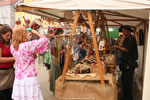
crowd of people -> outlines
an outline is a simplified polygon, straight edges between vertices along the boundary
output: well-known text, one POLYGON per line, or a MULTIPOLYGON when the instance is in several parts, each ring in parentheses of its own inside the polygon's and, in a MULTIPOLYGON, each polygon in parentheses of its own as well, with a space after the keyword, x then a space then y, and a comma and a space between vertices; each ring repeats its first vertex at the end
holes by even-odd
MULTIPOLYGON (((64 64, 65 54, 66 51, 63 43, 60 48, 56 45, 55 44, 56 40, 58 43, 58 38, 52 38, 49 40, 45 35, 41 34, 34 30, 28 32, 26 28, 22 26, 18 26, 12 29, 7 25, 0 25, 0 82, 1 80, 0 89, 0 99, 3 100, 22 100, 27 99, 34 98, 34 100, 43 100, 43 98, 41 92, 39 83, 37 77, 37 72, 35 66, 35 55, 38 54, 43 54, 47 51, 49 46, 47 45, 50 45, 50 53, 51 59, 49 64, 45 63, 47 67, 47 69, 51 69, 50 78, 50 91, 54 92, 55 95, 55 81, 62 73, 63 68, 64 64), (35 35, 39 37, 39 39, 32 39, 32 35, 35 35), (15 62, 16 66, 13 66, 15 62)), ((56 29, 54 35, 55 36, 57 36, 63 34, 63 30, 61 29, 56 29)))
POLYGON ((1 80, 0 89, 0 99, 3 100, 26 100, 30 99, 39 100, 43 100, 43 98, 41 92, 39 83, 37 77, 37 72, 35 68, 34 55, 38 53, 44 53, 47 48, 48 43, 48 39, 42 34, 39 34, 37 31, 33 30, 31 31, 33 32, 28 33, 25 27, 21 26, 18 26, 13 29, 13 30, 7 25, 2 25, 0 28, 0 82, 1 80), (30 34, 38 36, 39 38, 38 40, 34 40, 30 41, 31 37, 30 38, 31 35, 30 34), (14 71, 14 63, 16 63, 16 67, 14 71), (14 72, 15 70, 15 74, 14 76, 14 72))
MULTIPOLYGON (((12 29, 10 26, 6 25, 0 25, 0 83, 0 100, 25 100, 23 99, 30 100, 31 98, 34 100, 43 100, 43 98, 41 92, 39 83, 37 77, 37 72, 35 66, 35 62, 36 54, 44 54, 45 59, 44 62, 47 67, 47 69, 51 70, 50 77, 50 91, 52 91, 55 95, 55 81, 62 73, 63 68, 65 59, 66 52, 65 41, 59 40, 59 38, 53 38, 49 39, 44 35, 39 33, 35 30, 31 30, 29 33, 25 27, 21 26, 18 26, 12 29), (39 38, 33 39, 31 41, 31 36, 33 36, 34 35, 38 37, 39 38), (61 41, 61 45, 59 47, 58 45, 61 41), (16 65, 16 67, 14 67, 14 62, 16 65)), ((132 30, 130 26, 125 25, 121 27, 122 33, 124 34, 125 38, 123 42, 119 46, 117 45, 113 45, 112 48, 115 48, 121 52, 120 63, 119 62, 120 68, 120 70, 124 73, 122 73, 123 95, 124 100, 133 100, 132 93, 132 84, 134 71, 137 66, 136 60, 138 59, 138 53, 136 39, 131 34, 132 30)), ((86 40, 86 37, 87 36, 83 35, 79 37, 78 38, 77 44, 76 48, 74 48, 72 56, 74 56, 77 54, 78 57, 75 62, 74 66, 76 66, 87 54, 87 52, 85 48, 84 48, 86 40)), ((56 37, 64 33, 63 29, 56 29, 54 35, 56 37)))

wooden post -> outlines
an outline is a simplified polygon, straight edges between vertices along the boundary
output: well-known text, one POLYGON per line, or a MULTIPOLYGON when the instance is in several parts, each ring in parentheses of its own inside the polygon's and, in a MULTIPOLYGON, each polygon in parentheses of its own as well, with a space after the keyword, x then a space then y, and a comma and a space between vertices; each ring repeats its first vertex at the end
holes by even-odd
POLYGON ((145 55, 144 57, 145 51, 145 39, 147 28, 147 24, 145 20, 144 25, 144 37, 143 41, 144 39, 143 49, 143 53, 142 66, 142 73, 143 75, 144 67, 144 59, 145 55))
POLYGON ((90 46, 88 50, 88 54, 87 55, 89 59, 92 49, 92 44, 90 44, 90 46))
POLYGON ((104 36, 106 43, 105 47, 106 46, 107 48, 108 44, 108 43, 106 35, 105 26, 105 22, 104 24, 105 20, 104 16, 101 10, 101 16, 102 24, 102 28, 104 35, 104 36))
POLYGON ((104 33, 104 37, 107 45, 107 39, 106 34, 104 21, 102 19, 102 29, 104 33))
POLYGON ((90 28, 88 24, 85 20, 81 13, 80 12, 80 17, 88 29, 89 28, 90 28))
POLYGON ((94 26, 96 32, 96 28, 98 27, 99 20, 99 16, 100 18, 101 13, 102 12, 98 11, 98 15, 96 20, 95 23, 95 28, 94 26))
POLYGON ((99 72, 101 83, 103 86, 105 85, 103 73, 100 61, 100 56, 99 55, 98 48, 95 35, 93 24, 91 13, 90 11, 87 11, 89 22, 91 32, 93 40, 93 42, 95 50, 97 62, 99 70, 99 72))
MULTIPOLYGON (((69 61, 71 54, 71 49, 70 47, 67 51, 67 53, 64 66, 63 70, 62 77, 61 81, 64 83, 66 73, 69 61)), ((73 42, 74 34, 76 30, 76 27, 78 20, 80 12, 78 11, 77 11, 75 16, 73 25, 72 30, 72 44, 73 42)))
POLYGON ((110 37, 108 27, 107 22, 106 20, 106 25, 108 38, 109 42, 110 42, 110 37))

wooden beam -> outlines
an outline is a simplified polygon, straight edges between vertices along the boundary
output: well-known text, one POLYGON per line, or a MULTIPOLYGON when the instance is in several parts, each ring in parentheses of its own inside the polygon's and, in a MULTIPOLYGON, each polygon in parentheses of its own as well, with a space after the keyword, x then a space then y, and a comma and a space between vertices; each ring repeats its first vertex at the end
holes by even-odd
POLYGON ((136 27, 141 26, 139 25, 143 24, 143 21, 141 21, 138 25, 134 26, 136 27))
POLYGON ((102 11, 100 11, 101 15, 102 26, 103 34, 104 32, 104 36, 106 43, 106 47, 107 45, 107 40, 105 28, 105 24, 106 20, 105 22, 106 19, 105 19, 103 14, 102 11))
POLYGON ((139 19, 105 19, 105 21, 142 21, 139 19))
POLYGON ((103 86, 105 85, 103 73, 101 65, 100 58, 98 50, 97 41, 96 40, 95 33, 93 25, 92 16, 90 11, 87 11, 89 22, 91 32, 93 40, 93 44, 95 49, 96 57, 99 70, 99 72, 101 83, 103 86))
POLYGON ((45 11, 39 10, 37 10, 38 12, 52 16, 59 18, 63 18, 61 17, 56 15, 45 11))
MULTIPOLYGON (((104 19, 104 21, 142 21, 144 20, 136 19, 104 19)), ((62 20, 62 22, 71 21, 73 21, 73 19, 66 19, 62 20)), ((88 19, 85 19, 85 21, 88 21, 88 19)), ((102 21, 102 19, 99 19, 99 21, 102 21)))
MULTIPOLYGON (((118 14, 109 13, 107 12, 103 12, 104 15, 117 16, 122 17, 126 17, 118 14)), ((130 18, 132 17, 128 17, 126 18, 130 18)))
POLYGON ((145 59, 144 53, 145 55, 145 43, 146 41, 145 40, 146 36, 145 38, 147 29, 147 24, 145 20, 144 25, 144 37, 143 41, 144 39, 143 49, 143 53, 142 66, 142 74, 143 76, 144 66, 144 59, 145 61, 144 57, 145 59))
MULTIPOLYGON (((68 67, 69 61, 71 54, 71 46, 68 50, 67 48, 67 54, 65 60, 65 62, 63 70, 62 77, 61 81, 64 83, 65 78, 67 69, 68 67)), ((76 29, 76 27, 78 20, 80 12, 78 11, 77 11, 75 16, 73 25, 72 30, 72 42, 73 44, 73 39, 76 29)))
POLYGON ((49 18, 48 15, 42 15, 38 13, 34 12, 30 12, 30 11, 23 10, 22 12, 24 12, 36 15, 43 17, 45 17, 49 18))
POLYGON ((83 17, 81 13, 80 12, 80 17, 83 21, 87 27, 88 28, 90 29, 89 25, 87 23, 83 17))
POLYGON ((98 26, 100 14, 101 14, 100 11, 98 11, 98 15, 96 20, 95 23, 95 28, 94 26, 95 30, 96 32, 96 29, 98 26))
POLYGON ((45 10, 49 8, 38 8, 40 7, 36 8, 38 7, 33 7, 21 6, 17 6, 15 9, 16 11, 21 12, 24 10, 45 10))
POLYGON ((105 10, 105 12, 107 12, 120 15, 124 17, 134 18, 145 21, 145 19, 138 17, 126 14, 120 13, 116 11, 105 10))
POLYGON ((106 24, 107 32, 109 43, 110 41, 110 37, 108 28, 107 21, 106 24))
POLYGON ((147 19, 137 18, 137 17, 135 18, 136 17, 124 16, 124 15, 114 14, 114 13, 107 13, 107 12, 103 12, 104 15, 110 15, 110 16, 119 16, 119 17, 122 17, 122 18, 119 19, 124 19, 126 17, 126 18, 134 18, 134 19, 138 19, 138 20, 145 21, 147 19), (123 17, 124 17, 124 18, 123 17))
POLYGON ((61 17, 56 15, 45 11, 41 11, 43 10, 47 10, 44 8, 40 8, 28 7, 24 7, 20 6, 22 7, 18 6, 21 8, 17 8, 17 11, 25 12, 36 15, 45 17, 49 18, 50 17, 56 17, 53 19, 59 19, 63 17, 61 17), (39 13, 43 13, 44 15, 39 14, 39 13), (31 12, 32 11, 34 12, 31 12), (36 12, 35 13, 35 11, 36 11, 36 12))
POLYGON ((119 25, 123 25, 120 23, 115 21, 111 21, 119 25))
MULTIPOLYGON (((107 21, 105 21, 106 25, 105 27, 107 28, 107 33, 109 42, 108 40, 109 43, 110 41, 110 37, 108 27, 107 21)), ((104 18, 106 19, 105 15, 104 18)))
POLYGON ((120 25, 106 25, 109 27, 120 27, 120 25))

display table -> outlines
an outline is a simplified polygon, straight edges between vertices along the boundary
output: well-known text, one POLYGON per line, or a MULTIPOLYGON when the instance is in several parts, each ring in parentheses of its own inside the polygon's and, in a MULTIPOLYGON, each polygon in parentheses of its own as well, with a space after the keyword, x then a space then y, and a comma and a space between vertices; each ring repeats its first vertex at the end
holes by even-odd
POLYGON ((55 100, 117 100, 117 89, 116 82, 115 82, 112 74, 105 74, 104 76, 104 80, 109 82, 104 86, 102 86, 99 81, 100 81, 100 76, 99 78, 98 74, 92 73, 88 74, 82 74, 84 75, 76 74, 72 75, 70 74, 66 74, 65 78, 65 82, 63 84, 61 81, 61 76, 56 80, 55 93, 55 100))

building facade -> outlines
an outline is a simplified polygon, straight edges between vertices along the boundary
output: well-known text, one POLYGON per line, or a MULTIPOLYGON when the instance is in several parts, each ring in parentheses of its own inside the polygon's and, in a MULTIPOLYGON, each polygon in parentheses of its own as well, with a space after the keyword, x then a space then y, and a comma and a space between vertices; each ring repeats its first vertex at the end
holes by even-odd
POLYGON ((15 13, 14 8, 14 4, 18 2, 20 0, 0 0, 0 24, 7 24, 11 26, 14 26, 15 25, 14 21, 15 17, 15 15, 14 11, 15 13))

